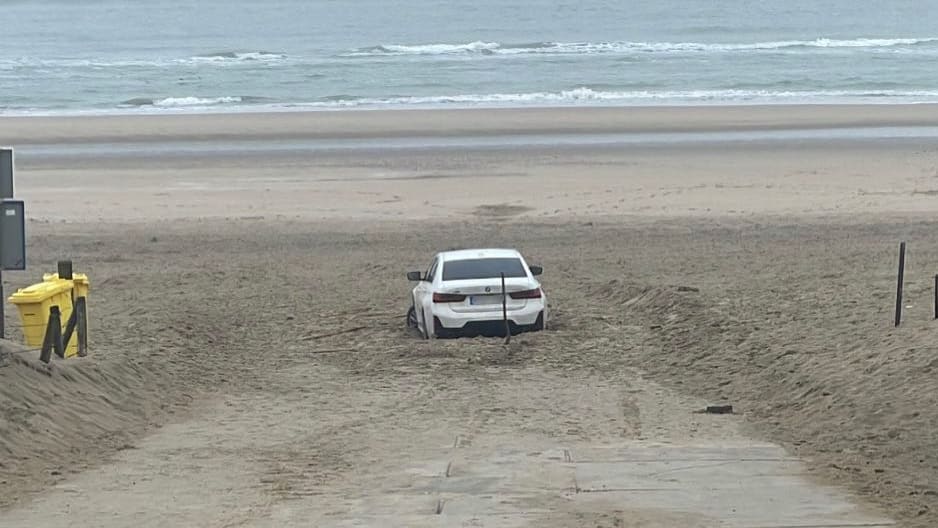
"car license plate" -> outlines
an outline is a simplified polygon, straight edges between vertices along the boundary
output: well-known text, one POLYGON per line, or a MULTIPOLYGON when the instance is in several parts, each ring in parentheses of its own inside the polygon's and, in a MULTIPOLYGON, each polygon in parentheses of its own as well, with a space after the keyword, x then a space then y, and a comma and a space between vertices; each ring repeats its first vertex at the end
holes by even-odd
POLYGON ((501 303, 501 295, 479 295, 475 296, 470 296, 470 305, 492 305, 501 303))

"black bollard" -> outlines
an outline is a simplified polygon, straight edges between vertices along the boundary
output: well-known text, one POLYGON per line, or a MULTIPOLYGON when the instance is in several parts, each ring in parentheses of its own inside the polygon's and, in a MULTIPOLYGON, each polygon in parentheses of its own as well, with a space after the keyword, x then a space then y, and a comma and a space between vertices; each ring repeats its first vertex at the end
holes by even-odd
POLYGON ((85 297, 81 297, 76 300, 77 304, 74 308, 77 314, 77 327, 78 349, 78 354, 80 357, 84 357, 88 355, 87 322, 87 303, 85 297))
POLYGON ((896 327, 900 326, 901 320, 904 273, 906 246, 906 242, 901 242, 899 252, 899 262, 897 292, 896 302, 895 323, 896 327))
POLYGON ((63 261, 58 261, 57 266, 58 275, 60 279, 73 280, 73 268, 71 260, 65 260, 63 261))

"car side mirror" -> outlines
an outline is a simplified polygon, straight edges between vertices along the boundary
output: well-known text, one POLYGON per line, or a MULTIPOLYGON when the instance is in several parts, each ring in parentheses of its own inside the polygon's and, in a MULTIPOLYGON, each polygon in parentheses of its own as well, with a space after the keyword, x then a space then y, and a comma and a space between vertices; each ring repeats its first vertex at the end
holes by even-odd
POLYGON ((407 278, 409 281, 418 282, 424 279, 422 277, 420 271, 412 271, 407 273, 407 278))
POLYGON ((538 276, 542 274, 544 269, 540 266, 529 266, 530 270, 533 276, 538 276))

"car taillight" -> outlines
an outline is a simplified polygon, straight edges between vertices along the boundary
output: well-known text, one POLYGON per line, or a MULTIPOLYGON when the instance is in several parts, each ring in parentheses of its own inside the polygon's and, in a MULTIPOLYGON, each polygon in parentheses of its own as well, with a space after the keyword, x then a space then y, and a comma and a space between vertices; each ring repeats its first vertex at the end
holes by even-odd
POLYGON ((542 293, 540 289, 536 287, 536 289, 527 290, 515 292, 510 292, 509 295, 512 299, 536 299, 542 297, 542 293))
POLYGON ((437 293, 433 293, 432 300, 436 303, 441 303, 462 302, 466 299, 466 295, 457 294, 437 293))

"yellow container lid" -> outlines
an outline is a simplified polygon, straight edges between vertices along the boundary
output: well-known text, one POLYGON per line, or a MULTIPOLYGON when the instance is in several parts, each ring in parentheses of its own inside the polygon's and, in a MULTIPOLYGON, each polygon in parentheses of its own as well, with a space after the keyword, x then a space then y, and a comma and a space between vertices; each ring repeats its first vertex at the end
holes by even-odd
MULTIPOLYGON (((78 273, 73 273, 73 282, 84 285, 88 285, 89 281, 86 274, 78 273)), ((47 273, 43 275, 43 281, 53 281, 59 278, 57 273, 47 273)))
POLYGON ((73 286, 70 281, 55 278, 41 282, 19 290, 10 297, 9 301, 14 304, 35 304, 40 303, 54 296, 70 290, 73 286))

